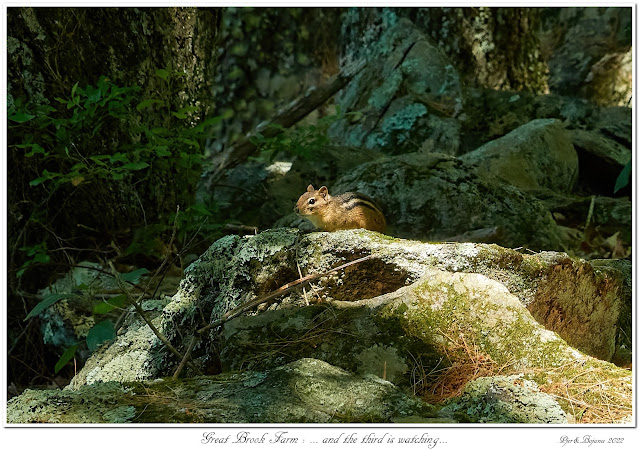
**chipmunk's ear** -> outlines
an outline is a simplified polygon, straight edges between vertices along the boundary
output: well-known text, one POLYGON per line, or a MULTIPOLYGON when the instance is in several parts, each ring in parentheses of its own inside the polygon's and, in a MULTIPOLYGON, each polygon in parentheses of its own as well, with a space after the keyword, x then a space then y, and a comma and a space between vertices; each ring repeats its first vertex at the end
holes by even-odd
POLYGON ((319 195, 325 198, 328 196, 328 190, 326 186, 322 186, 318 191, 319 195))
POLYGON ((313 186, 309 184, 307 188, 307 192, 314 192, 314 190, 315 190, 313 186))

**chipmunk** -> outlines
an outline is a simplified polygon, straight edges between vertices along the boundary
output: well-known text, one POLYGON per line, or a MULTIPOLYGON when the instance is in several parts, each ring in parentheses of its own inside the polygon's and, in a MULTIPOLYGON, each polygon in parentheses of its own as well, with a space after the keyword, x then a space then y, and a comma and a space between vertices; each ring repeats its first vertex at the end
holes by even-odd
POLYGON ((294 209, 296 213, 307 218, 318 228, 327 231, 362 228, 374 231, 382 232, 385 230, 386 222, 383 214, 380 209, 371 198, 363 194, 355 192, 349 192, 336 196, 329 195, 327 187, 323 186, 316 191, 312 185, 308 185, 306 192, 299 198, 294 209))

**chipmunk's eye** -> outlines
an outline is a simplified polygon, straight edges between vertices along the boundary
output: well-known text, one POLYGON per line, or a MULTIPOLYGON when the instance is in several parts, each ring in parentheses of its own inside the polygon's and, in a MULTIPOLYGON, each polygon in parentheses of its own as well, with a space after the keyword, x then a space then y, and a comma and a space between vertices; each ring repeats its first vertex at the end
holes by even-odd
POLYGON ((316 202, 314 198, 311 198, 308 200, 308 204, 312 205, 316 203, 314 202, 316 202))

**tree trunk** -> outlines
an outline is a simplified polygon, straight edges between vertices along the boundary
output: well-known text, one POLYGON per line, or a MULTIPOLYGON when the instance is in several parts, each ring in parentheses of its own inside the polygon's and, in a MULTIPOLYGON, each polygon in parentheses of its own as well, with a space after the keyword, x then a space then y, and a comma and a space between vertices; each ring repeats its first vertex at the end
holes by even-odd
MULTIPOLYGON (((96 86, 101 75, 117 86, 139 85, 139 99, 164 97, 166 108, 147 108, 139 114, 147 128, 160 126, 172 112, 191 105, 199 109, 188 118, 187 128, 199 122, 212 109, 212 83, 221 13, 218 8, 7 8, 8 107, 10 111, 28 104, 32 109, 50 106, 56 117, 68 121, 75 109, 60 106, 56 98, 69 99, 76 87, 96 86), (163 81, 157 70, 183 74, 163 81)), ((40 373, 49 373, 59 355, 34 347, 38 341, 36 327, 31 327, 27 334, 22 319, 39 300, 32 293, 66 271, 69 265, 84 259, 112 258, 123 253, 135 231, 155 223, 170 224, 168 215, 192 200, 199 175, 194 169, 187 179, 180 171, 163 169, 159 164, 144 171, 132 172, 120 181, 97 178, 90 181, 79 178, 54 189, 29 184, 43 173, 42 169, 65 163, 63 154, 27 156, 27 149, 15 146, 38 141, 36 135, 56 134, 56 128, 38 129, 34 121, 24 123, 9 119, 8 184, 8 225, 9 295, 8 310, 10 336, 18 336, 9 365, 9 378, 19 386, 33 378, 24 365, 40 373), (39 245, 44 245, 46 256, 28 254, 39 245), (18 270, 29 261, 36 262, 18 278, 18 270)), ((85 144, 67 148, 76 159, 88 161, 94 155, 112 155, 134 149, 143 133, 130 134, 136 124, 108 117, 109 121, 92 140, 90 130, 82 129, 68 141, 85 144)), ((136 104, 127 106, 135 114, 136 104)))
POLYGON ((376 41, 377 33, 382 31, 394 14, 400 17, 407 17, 425 34, 452 60, 462 76, 466 85, 504 90, 526 90, 538 93, 547 91, 547 65, 541 58, 537 33, 540 22, 540 8, 446 8, 436 7, 432 8, 353 8, 348 11, 343 28, 346 34, 342 36, 344 56, 356 57, 359 52, 366 50, 366 43, 376 41))

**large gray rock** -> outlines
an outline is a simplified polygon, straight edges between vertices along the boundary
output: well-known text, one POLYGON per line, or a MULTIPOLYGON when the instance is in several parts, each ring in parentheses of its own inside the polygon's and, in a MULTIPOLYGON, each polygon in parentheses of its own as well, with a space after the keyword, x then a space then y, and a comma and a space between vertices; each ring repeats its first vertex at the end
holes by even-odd
MULTIPOLYGON (((463 333, 474 338, 481 350, 500 363, 510 361, 522 367, 557 365, 585 357, 566 342, 583 352, 604 359, 610 359, 615 351, 619 312, 623 301, 619 292, 621 280, 594 269, 587 263, 554 252, 529 255, 491 245, 469 244, 428 244, 389 238, 376 233, 357 230, 303 235, 296 230, 276 229, 250 237, 228 236, 218 241, 186 270, 180 289, 156 320, 157 326, 177 348, 184 350, 194 329, 223 317, 225 313, 241 304, 298 278, 298 265, 303 274, 324 272, 346 261, 369 253, 376 256, 317 283, 306 295, 294 290, 261 314, 236 318, 202 336, 193 353, 196 363, 204 372, 220 366, 225 370, 272 368, 300 358, 313 357, 360 374, 373 374, 409 387, 417 356, 421 367, 428 372, 441 359, 446 343, 463 333)), ((72 388, 96 381, 131 381, 171 375, 179 363, 150 333, 147 326, 132 318, 121 330, 116 342, 97 351, 73 380, 72 388), (136 334, 142 342, 134 344, 136 334)))
MULTIPOLYGON (((195 377, 190 367, 183 370, 183 381, 154 384, 134 384, 172 375, 180 362, 134 314, 127 318, 116 340, 95 352, 64 393, 25 393, 11 404, 11 421, 197 421, 240 422, 261 421, 418 421, 441 420, 428 405, 399 391, 423 394, 437 372, 466 366, 477 358, 516 373, 532 373, 539 384, 549 389, 557 383, 569 383, 584 372, 616 380, 606 393, 622 403, 632 381, 626 371, 600 359, 611 359, 618 343, 619 312, 623 305, 624 280, 608 269, 599 269, 561 253, 544 252, 530 255, 488 244, 431 244, 397 239, 363 230, 303 234, 293 229, 274 229, 249 237, 227 236, 216 243, 186 270, 180 289, 159 315, 152 316, 154 325, 183 353, 194 334, 200 337, 192 352, 192 363, 206 374, 223 373, 213 378, 195 377), (218 320, 235 307, 297 279, 302 274, 325 273, 335 266, 365 255, 372 257, 318 280, 304 291, 292 290, 268 304, 198 334, 196 330, 218 320), (162 398, 179 393, 175 403, 148 406, 149 398, 162 398), (196 405, 194 415, 184 415, 185 405, 196 405), (349 402, 349 392, 355 392, 362 402, 349 402), (319 405, 305 416, 308 404, 319 405), (112 381, 126 384, 103 385, 112 381)), ((458 420, 480 421, 487 418, 480 411, 458 420)), ((539 421, 532 402, 529 416, 531 421, 539 421)))
POLYGON ((7 423, 181 423, 185 422, 228 423, 306 423, 382 422, 401 421, 404 417, 419 418, 420 422, 444 422, 436 417, 436 408, 413 396, 404 393, 390 383, 374 376, 357 376, 319 360, 303 359, 271 370, 260 372, 228 373, 212 377, 200 377, 178 382, 163 380, 146 383, 121 384, 116 382, 99 383, 73 390, 29 390, 7 402, 7 423))
POLYGON ((576 181, 579 166, 576 152, 568 134, 559 120, 553 119, 537 119, 519 127, 501 138, 496 139, 460 157, 465 162, 477 166, 479 172, 488 177, 498 177, 524 191, 535 191, 547 189, 562 193, 570 193, 576 181))
POLYGON ((562 243, 555 223, 548 210, 531 196, 510 185, 475 172, 474 167, 457 158, 439 154, 412 153, 388 158, 364 164, 343 175, 331 189, 335 192, 357 191, 371 196, 379 203, 386 216, 391 234, 402 238, 445 241, 469 231, 487 228, 499 229, 490 242, 509 247, 529 247, 534 249, 553 250, 562 249, 562 243))
POLYGON ((549 86, 551 91, 564 95, 584 97, 604 105, 627 104, 632 95, 632 7, 570 8, 545 8, 542 17, 542 25, 539 36, 543 46, 548 53, 548 63, 550 70, 549 86))
POLYGON ((520 376, 496 376, 494 377, 482 377, 467 384, 460 398, 455 398, 442 409, 442 415, 449 415, 462 422, 499 423, 568 423, 567 416, 553 397, 540 391, 535 382, 524 379, 520 376))

